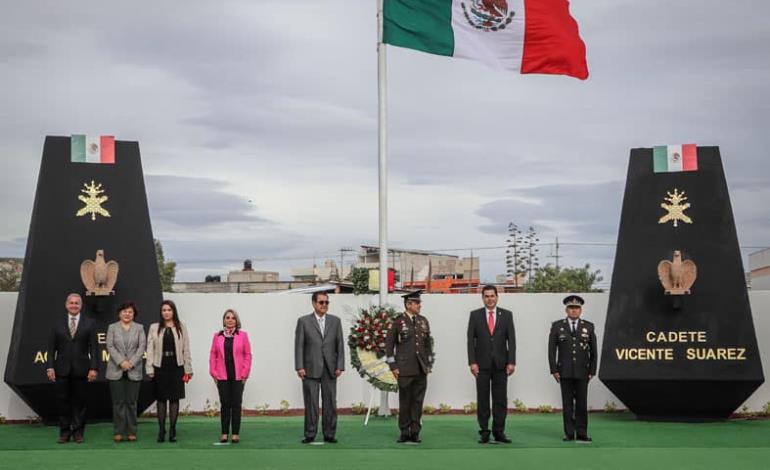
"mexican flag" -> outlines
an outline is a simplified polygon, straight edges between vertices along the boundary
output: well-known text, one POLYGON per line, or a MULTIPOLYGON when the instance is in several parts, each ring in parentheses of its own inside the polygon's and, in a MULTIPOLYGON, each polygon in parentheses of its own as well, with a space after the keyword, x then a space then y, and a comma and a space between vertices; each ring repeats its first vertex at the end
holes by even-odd
POLYGON ((71 135, 71 162, 90 163, 100 163, 115 164, 115 141, 114 136, 99 136, 71 135))
POLYGON ((495 68, 515 71, 524 74, 534 73, 567 75, 583 80, 588 77, 585 43, 580 39, 577 22, 570 16, 568 0, 384 0, 384 20, 383 41, 388 44, 435 54, 476 60, 495 68))
POLYGON ((80 163, 115 163, 115 137, 110 135, 94 136, 90 135, 74 134, 70 136, 70 161, 80 163))
POLYGON ((680 145, 656 146, 653 149, 653 170, 656 173, 691 171, 697 171, 698 167, 697 150, 696 144, 684 144, 680 145))

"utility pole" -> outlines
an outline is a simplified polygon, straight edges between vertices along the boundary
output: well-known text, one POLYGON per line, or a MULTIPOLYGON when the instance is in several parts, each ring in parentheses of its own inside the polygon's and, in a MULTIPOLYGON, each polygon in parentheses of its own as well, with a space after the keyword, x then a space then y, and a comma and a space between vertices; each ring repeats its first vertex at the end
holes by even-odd
POLYGON ((344 278, 344 257, 345 253, 350 252, 354 252, 354 250, 350 247, 343 247, 339 249, 340 255, 340 264, 338 272, 339 272, 339 281, 342 281, 344 278))
POLYGON ((554 250, 554 254, 548 257, 556 259, 555 260, 555 265, 558 272, 559 269, 559 260, 562 256, 559 255, 559 241, 557 236, 555 240, 554 250))
POLYGON ((470 269, 469 282, 468 287, 469 285, 468 293, 470 293, 474 290, 472 290, 473 284, 472 286, 473 278, 473 270, 474 264, 473 251, 471 248, 470 253, 470 269))

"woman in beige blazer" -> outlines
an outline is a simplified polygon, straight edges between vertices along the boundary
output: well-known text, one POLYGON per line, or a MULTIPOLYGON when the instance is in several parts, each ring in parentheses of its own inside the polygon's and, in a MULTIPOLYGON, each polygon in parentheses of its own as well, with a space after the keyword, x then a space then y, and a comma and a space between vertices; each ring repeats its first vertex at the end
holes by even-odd
POLYGON ((179 400, 185 397, 184 383, 188 381, 193 375, 189 342, 189 335, 184 325, 180 322, 176 306, 171 300, 165 300, 161 303, 160 312, 160 322, 151 324, 147 337, 147 352, 146 369, 147 375, 153 379, 155 397, 157 401, 157 411, 159 426, 158 442, 164 442, 166 433, 165 424, 167 409, 170 418, 169 437, 169 442, 176 442, 176 426, 179 410, 179 400))
POLYGON ((146 341, 144 327, 134 321, 138 312, 134 302, 125 302, 118 309, 119 321, 109 325, 106 336, 106 346, 109 356, 105 377, 109 381, 113 410, 114 442, 121 442, 125 435, 130 442, 136 441, 137 423, 137 403, 140 386, 143 377, 142 364, 142 357, 145 351, 146 341))

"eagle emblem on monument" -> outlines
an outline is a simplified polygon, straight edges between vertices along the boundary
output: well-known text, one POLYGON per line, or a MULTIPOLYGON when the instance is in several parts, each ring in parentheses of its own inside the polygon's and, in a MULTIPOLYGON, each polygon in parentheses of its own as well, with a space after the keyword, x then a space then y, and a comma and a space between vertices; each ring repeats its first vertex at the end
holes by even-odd
POLYGON ((697 275, 697 268, 695 263, 691 260, 682 260, 681 250, 674 250, 672 261, 666 260, 660 261, 657 269, 659 279, 665 290, 665 295, 686 295, 691 293, 690 290, 696 279, 697 275))
POLYGON ((81 278, 86 290, 86 296, 108 296, 114 294, 114 287, 117 281, 119 266, 117 262, 113 260, 106 262, 104 256, 104 250, 97 250, 95 260, 86 260, 81 263, 80 272, 81 278))

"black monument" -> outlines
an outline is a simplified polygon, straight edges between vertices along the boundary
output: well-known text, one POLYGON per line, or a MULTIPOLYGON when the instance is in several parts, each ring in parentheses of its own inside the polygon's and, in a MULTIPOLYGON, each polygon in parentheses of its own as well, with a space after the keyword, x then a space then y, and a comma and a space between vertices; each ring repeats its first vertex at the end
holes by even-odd
MULTIPOLYGON (((68 293, 79 293, 83 298, 83 314, 97 320, 100 370, 98 382, 89 384, 88 416, 92 421, 111 418, 111 405, 108 385, 104 377, 107 355, 105 340, 107 325, 118 320, 116 309, 120 303, 131 300, 137 304, 138 312, 137 321, 145 326, 157 321, 162 294, 147 203, 138 142, 116 141, 114 148, 114 163, 88 163, 71 161, 70 137, 49 137, 45 142, 27 244, 22 277, 4 379, 45 422, 53 422, 58 418, 54 390, 45 373, 46 341, 53 321, 66 315, 64 303, 68 293), (98 250, 102 250, 105 261, 116 261, 120 266, 113 294, 104 296, 87 295, 80 273, 81 263, 86 260, 94 260, 98 250)), ((145 382, 140 390, 139 411, 143 410, 152 402, 150 382, 145 382)))
POLYGON ((642 148, 631 151, 605 328, 599 378, 639 419, 682 421, 707 421, 728 418, 764 381, 730 200, 718 147, 698 147, 696 171, 653 172, 653 149, 642 148), (665 282, 672 293, 678 290, 670 286, 676 277, 687 285, 680 286, 680 295, 666 293, 665 282))

